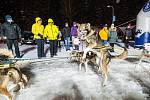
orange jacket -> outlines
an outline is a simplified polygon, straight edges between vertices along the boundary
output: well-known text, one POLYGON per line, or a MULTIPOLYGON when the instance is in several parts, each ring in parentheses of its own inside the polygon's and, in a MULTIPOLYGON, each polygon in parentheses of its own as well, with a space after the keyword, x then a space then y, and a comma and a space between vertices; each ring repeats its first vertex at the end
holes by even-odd
POLYGON ((99 35, 102 41, 103 40, 108 40, 108 29, 104 28, 101 30, 100 29, 99 35))

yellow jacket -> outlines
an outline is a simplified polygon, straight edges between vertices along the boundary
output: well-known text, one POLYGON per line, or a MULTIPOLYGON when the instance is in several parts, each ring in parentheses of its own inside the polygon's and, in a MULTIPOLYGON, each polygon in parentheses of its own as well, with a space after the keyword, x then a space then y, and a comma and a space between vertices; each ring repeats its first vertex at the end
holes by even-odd
POLYGON ((57 26, 52 24, 48 24, 48 26, 47 24, 44 30, 44 34, 46 38, 47 36, 49 40, 57 40, 58 36, 58 30, 57 26))
POLYGON ((37 23, 38 20, 41 20, 41 18, 37 17, 36 19, 36 23, 32 25, 32 33, 34 34, 34 38, 37 39, 43 39, 44 37, 44 26, 37 23), (40 37, 39 34, 43 35, 43 38, 40 37))
POLYGON ((99 35, 102 41, 103 40, 108 40, 108 29, 104 28, 101 30, 100 29, 99 35))

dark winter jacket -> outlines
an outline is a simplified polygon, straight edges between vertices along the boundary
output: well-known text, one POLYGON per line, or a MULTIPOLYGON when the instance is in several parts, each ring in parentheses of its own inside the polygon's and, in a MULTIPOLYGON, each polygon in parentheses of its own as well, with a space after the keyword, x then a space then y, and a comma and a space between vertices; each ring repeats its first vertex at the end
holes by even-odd
POLYGON ((1 28, 1 23, 0 26, 0 37, 2 37, 1 28))
POLYGON ((21 31, 20 27, 16 24, 11 24, 7 22, 6 22, 2 24, 1 28, 0 32, 1 30, 1 34, 2 36, 6 36, 8 40, 9 39, 17 39, 21 38, 21 31))
POLYGON ((69 37, 71 36, 70 32, 70 28, 68 27, 64 27, 62 31, 62 34, 64 38, 69 37))
POLYGON ((127 39, 131 39, 132 37, 132 30, 130 28, 126 28, 125 33, 126 40, 127 39))

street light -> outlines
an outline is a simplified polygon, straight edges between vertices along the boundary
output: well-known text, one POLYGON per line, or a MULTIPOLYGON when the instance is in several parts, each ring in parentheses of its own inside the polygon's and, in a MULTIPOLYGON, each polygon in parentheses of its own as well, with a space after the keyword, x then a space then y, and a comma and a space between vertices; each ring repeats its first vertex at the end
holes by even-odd
POLYGON ((106 7, 111 8, 112 8, 112 23, 114 23, 115 19, 114 11, 114 7, 109 5, 106 7))

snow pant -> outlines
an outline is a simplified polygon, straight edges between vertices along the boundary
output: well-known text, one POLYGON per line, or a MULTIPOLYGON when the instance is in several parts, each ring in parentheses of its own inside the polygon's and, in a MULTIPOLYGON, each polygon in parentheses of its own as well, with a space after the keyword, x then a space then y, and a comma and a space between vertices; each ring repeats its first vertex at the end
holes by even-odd
POLYGON ((42 39, 37 39, 35 40, 37 44, 37 50, 38 58, 45 57, 44 50, 44 40, 42 39))
POLYGON ((125 47, 128 48, 129 48, 129 39, 125 39, 125 47))
POLYGON ((70 37, 66 37, 64 38, 66 51, 69 50, 70 50, 70 37))
POLYGON ((57 51, 58 53, 58 49, 60 53, 61 49, 61 40, 58 40, 57 43, 57 51))
POLYGON ((15 53, 17 58, 18 58, 22 57, 20 55, 19 49, 19 45, 17 39, 8 39, 7 41, 7 45, 8 49, 12 51, 13 53, 13 44, 15 48, 15 53))
POLYGON ((50 51, 51 57, 54 57, 52 56, 57 55, 57 40, 51 40, 49 41, 50 45, 50 51))
POLYGON ((110 46, 113 48, 109 50, 112 52, 114 52, 114 44, 116 43, 110 43, 110 46))

